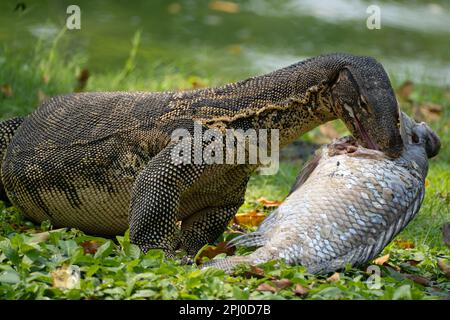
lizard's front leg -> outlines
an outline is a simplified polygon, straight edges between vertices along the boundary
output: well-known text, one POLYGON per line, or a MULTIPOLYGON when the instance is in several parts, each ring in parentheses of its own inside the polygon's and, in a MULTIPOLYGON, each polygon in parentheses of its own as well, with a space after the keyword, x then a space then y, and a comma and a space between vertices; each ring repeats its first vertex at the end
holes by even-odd
POLYGON ((246 189, 252 167, 241 167, 240 170, 231 172, 230 173, 236 180, 240 181, 235 187, 228 191, 228 195, 224 194, 225 204, 207 207, 191 215, 182 221, 180 244, 182 249, 185 249, 188 255, 193 256, 206 244, 214 242, 226 229, 228 224, 240 207, 244 202, 246 189))
POLYGON ((206 244, 214 242, 225 230, 230 221, 236 213, 242 202, 236 204, 227 206, 209 207, 195 213, 182 222, 181 240, 181 249, 186 250, 187 254, 192 257, 206 244))
POLYGON ((135 182, 132 190, 130 212, 129 218, 130 222, 130 240, 137 245, 145 252, 152 248, 156 248, 164 250, 168 257, 172 257, 177 245, 177 228, 176 224, 179 210, 179 205, 181 196, 197 179, 202 173, 206 167, 203 163, 198 165, 192 164, 176 164, 172 161, 171 154, 172 147, 168 146, 150 161, 144 170, 140 173, 135 182))

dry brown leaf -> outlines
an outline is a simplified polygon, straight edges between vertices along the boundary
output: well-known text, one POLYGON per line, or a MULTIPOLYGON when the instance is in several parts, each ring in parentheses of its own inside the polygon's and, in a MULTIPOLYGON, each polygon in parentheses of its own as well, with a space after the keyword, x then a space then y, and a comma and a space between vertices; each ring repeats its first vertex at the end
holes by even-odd
POLYGON ((327 280, 327 282, 338 282, 340 279, 340 274, 337 272, 336 272, 325 280, 327 280))
POLYGON ((447 278, 450 278, 450 265, 446 264, 443 259, 439 259, 438 262, 438 266, 443 273, 444 273, 447 278))
POLYGON ((407 263, 411 265, 412 266, 416 266, 422 261, 412 260, 407 260, 407 263))
POLYGON ((450 247, 450 221, 449 221, 443 225, 443 230, 442 228, 443 235, 443 239, 445 244, 449 247, 450 247))
POLYGON ((413 90, 414 86, 413 82, 409 80, 407 80, 399 87, 397 91, 397 95, 401 98, 406 101, 408 101, 410 100, 410 96, 413 90))
POLYGON ((305 297, 306 297, 309 291, 309 289, 305 287, 300 284, 296 284, 294 291, 293 291, 296 296, 305 297))
POLYGON ((0 91, 4 97, 10 97, 14 94, 13 93, 11 85, 7 84, 4 84, 0 86, 0 91))
POLYGON ((413 109, 414 117, 416 119, 420 121, 430 122, 439 120, 441 118, 443 109, 442 105, 437 104, 429 102, 427 102, 420 104, 416 104, 413 109))
POLYGON ((264 197, 261 197, 256 200, 256 201, 260 203, 266 207, 277 207, 281 205, 282 203, 281 201, 275 200, 269 200, 264 197))
POLYGON ((168 6, 168 12, 171 14, 176 14, 180 13, 182 8, 181 4, 177 3, 173 3, 168 6))
POLYGON ((256 289, 256 291, 260 291, 260 292, 264 291, 273 292, 271 293, 276 293, 277 291, 277 289, 271 285, 266 283, 261 283, 256 289))
POLYGON ((80 273, 79 269, 75 266, 64 266, 59 268, 58 268, 51 272, 53 287, 57 288, 66 289, 71 289, 79 287, 80 277, 80 273))
POLYGON ((415 282, 424 286, 428 286, 431 284, 431 280, 427 278, 418 275, 408 274, 403 274, 405 277, 415 282))
POLYGON ((390 255, 388 254, 385 255, 380 257, 373 260, 374 264, 381 265, 385 265, 389 259, 390 257, 390 255))
POLYGON ((84 90, 87 84, 87 82, 90 76, 89 70, 85 68, 86 69, 82 69, 80 73, 77 77, 77 82, 78 80, 77 87, 75 88, 75 92, 80 92, 84 90))
POLYGON ((88 240, 90 241, 85 241, 80 244, 80 245, 83 249, 85 254, 95 254, 101 245, 98 241, 92 240, 88 240))
POLYGON ((203 261, 203 257, 208 257, 206 258, 212 259, 216 256, 220 254, 225 253, 229 256, 234 254, 236 250, 237 249, 233 246, 227 246, 227 242, 221 242, 216 246, 208 246, 202 250, 198 256, 197 257, 196 263, 199 264, 203 261))
POLYGON ((399 248, 406 249, 411 249, 415 247, 415 246, 413 242, 408 240, 395 240, 394 242, 399 248))
POLYGON ((281 290, 293 284, 292 283, 289 279, 281 279, 279 280, 273 280, 272 282, 278 290, 281 290))
POLYGON ((264 213, 255 210, 245 213, 240 213, 234 216, 234 222, 241 225, 250 226, 257 226, 267 217, 264 213))
POLYGON ((218 1, 211 1, 209 4, 209 8, 212 10, 228 13, 235 13, 239 12, 240 8, 238 3, 233 2, 216 0, 218 1))
POLYGON ((265 277, 265 273, 263 269, 256 266, 250 266, 250 271, 245 272, 243 275, 246 278, 256 278, 260 279, 265 277))

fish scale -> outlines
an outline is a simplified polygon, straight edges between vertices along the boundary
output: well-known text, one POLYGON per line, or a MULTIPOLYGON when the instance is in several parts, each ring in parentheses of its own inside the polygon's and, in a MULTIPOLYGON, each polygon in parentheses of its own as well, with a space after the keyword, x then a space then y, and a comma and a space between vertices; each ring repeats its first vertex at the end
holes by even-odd
POLYGON ((417 213, 423 200, 425 191, 424 183, 428 168, 427 149, 434 156, 440 148, 439 140, 433 131, 424 123, 417 124, 406 115, 402 114, 405 146, 401 157, 394 159, 388 157, 379 151, 362 148, 352 137, 344 137, 320 149, 312 161, 314 165, 313 170, 309 173, 302 172, 312 168, 307 164, 298 177, 307 177, 305 181, 297 183, 283 204, 263 221, 257 231, 232 239, 231 244, 246 246, 259 246, 257 250, 246 256, 237 256, 208 261, 203 267, 215 267, 230 271, 239 263, 256 264, 273 260, 282 259, 289 264, 302 264, 312 273, 321 273, 330 272, 343 268, 348 263, 352 265, 361 265, 378 255, 383 249, 411 220, 417 213), (335 155, 335 151, 350 143, 358 149, 335 155), (419 143, 413 143, 413 134, 419 139, 419 143))

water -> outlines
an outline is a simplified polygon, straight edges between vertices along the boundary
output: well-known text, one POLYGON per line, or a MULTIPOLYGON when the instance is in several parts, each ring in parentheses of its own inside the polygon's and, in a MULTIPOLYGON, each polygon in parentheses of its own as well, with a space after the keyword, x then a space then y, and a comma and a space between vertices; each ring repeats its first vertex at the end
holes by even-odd
MULTIPOLYGON (((314 0, 258 0, 236 1, 234 6, 224 8, 232 13, 211 9, 211 1, 161 1, 76 1, 81 9, 81 30, 68 31, 63 35, 67 55, 80 52, 87 56, 86 67, 94 71, 104 72, 121 68, 128 57, 131 47, 131 39, 137 30, 141 30, 141 41, 137 57, 137 67, 144 69, 147 64, 160 62, 178 68, 188 69, 192 74, 229 81, 270 71, 310 56, 328 52, 346 52, 373 56, 383 63, 392 77, 400 81, 407 78, 417 82, 430 82, 440 85, 450 85, 450 3, 443 1, 377 1, 381 11, 381 30, 370 30, 366 27, 367 7, 374 3, 361 0, 318 1, 314 0)), ((65 25, 67 7, 73 1, 25 1, 26 10, 13 10, 19 1, 0 1, 0 43, 14 50, 30 50, 39 39, 50 42, 65 25)))

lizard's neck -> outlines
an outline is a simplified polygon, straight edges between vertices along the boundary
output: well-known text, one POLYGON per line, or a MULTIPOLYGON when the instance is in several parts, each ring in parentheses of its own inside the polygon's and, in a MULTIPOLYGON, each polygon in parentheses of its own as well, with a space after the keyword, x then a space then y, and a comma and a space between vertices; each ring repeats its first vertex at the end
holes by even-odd
POLYGON ((306 132, 320 125, 336 118, 332 107, 333 103, 329 86, 332 70, 319 73, 311 72, 307 63, 300 63, 268 74, 218 88, 201 90, 192 93, 194 101, 191 105, 194 112, 194 119, 209 127, 224 129, 279 129, 280 146, 288 144, 306 132))

